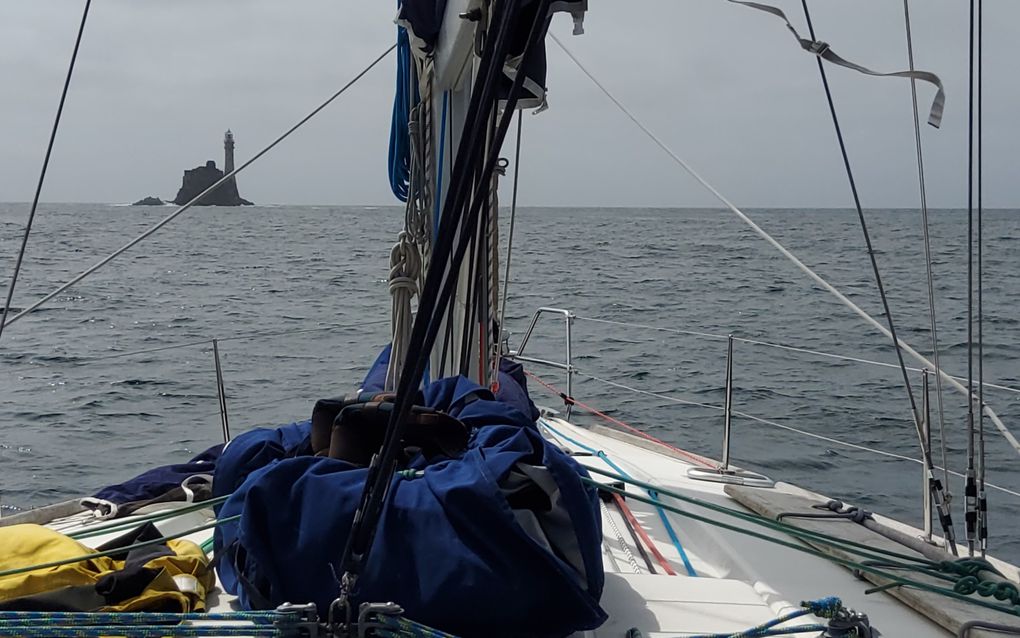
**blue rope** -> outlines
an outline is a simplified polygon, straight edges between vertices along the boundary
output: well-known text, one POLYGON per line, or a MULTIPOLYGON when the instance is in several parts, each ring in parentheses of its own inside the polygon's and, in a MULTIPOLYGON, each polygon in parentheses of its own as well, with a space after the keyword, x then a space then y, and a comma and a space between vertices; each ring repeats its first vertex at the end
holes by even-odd
POLYGON ((385 614, 381 614, 375 619, 385 627, 376 629, 374 633, 384 638, 425 638, 457 638, 453 635, 404 618, 385 614))
POLYGON ((240 636, 256 638, 281 638, 287 634, 278 628, 258 628, 254 627, 214 625, 205 626, 183 625, 112 625, 78 626, 71 625, 57 626, 47 626, 23 626, 7 628, 0 628, 0 638, 99 638, 113 636, 128 638, 187 638, 240 636))
POLYGON ((281 638, 295 633, 301 620, 299 614, 276 611, 205 613, 121 612, 78 612, 0 611, 0 638, 24 636, 28 638, 96 638, 104 636, 124 636, 130 638, 196 638, 208 636, 248 636, 262 638, 281 638), (253 624, 242 626, 176 624, 195 620, 210 621, 245 621, 253 624))
POLYGON ((278 620, 283 621, 296 618, 295 614, 287 614, 275 611, 244 611, 221 613, 176 613, 154 612, 61 612, 39 611, 0 611, 0 627, 25 624, 37 625, 49 622, 56 624, 77 625, 88 625, 154 623, 177 622, 187 620, 228 621, 242 621, 259 622, 268 624, 278 620))
POLYGON ((449 91, 445 91, 443 95, 442 109, 439 142, 438 162, 434 203, 433 238, 435 239, 438 235, 442 201, 442 188, 443 178, 446 136, 447 114, 449 95, 449 91))
MULTIPOLYGON (((628 479, 632 478, 625 470, 611 460, 603 451, 595 449, 565 435, 554 428, 545 420, 540 420, 541 424, 558 436, 600 458, 619 474, 628 479)), ((677 550, 689 575, 696 578, 697 574, 686 553, 679 538, 669 520, 664 510, 660 507, 655 507, 671 541, 677 550)), ((646 490, 653 501, 659 502, 658 494, 651 490, 646 490)))
POLYGON ((392 192, 401 201, 407 201, 409 190, 409 184, 411 153, 408 126, 412 107, 420 101, 417 84, 414 80, 409 38, 406 29, 398 26, 396 52, 397 62, 396 85, 391 125, 388 161, 388 174, 392 192))
POLYGON ((691 636, 688 638, 755 638, 812 632, 825 631, 827 627, 819 624, 807 625, 801 625, 790 627, 778 627, 776 626, 810 614, 823 618, 831 618, 843 607, 839 597, 827 597, 814 601, 801 602, 803 609, 792 612, 738 633, 704 634, 691 636))

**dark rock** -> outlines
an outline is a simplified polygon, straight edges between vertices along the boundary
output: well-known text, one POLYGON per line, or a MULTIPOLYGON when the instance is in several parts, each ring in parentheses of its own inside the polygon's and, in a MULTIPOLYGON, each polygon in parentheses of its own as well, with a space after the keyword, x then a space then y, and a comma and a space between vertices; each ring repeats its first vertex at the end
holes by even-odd
MULTIPOLYGON (((224 176, 224 172, 216 167, 215 161, 209 160, 205 165, 184 172, 183 183, 173 203, 177 205, 184 205, 218 181, 224 176)), ((195 205, 235 206, 246 205, 253 205, 253 203, 240 197, 235 180, 231 178, 213 191, 203 196, 195 205)))
POLYGON ((162 206, 166 203, 157 197, 149 196, 137 201, 132 204, 134 206, 162 206))

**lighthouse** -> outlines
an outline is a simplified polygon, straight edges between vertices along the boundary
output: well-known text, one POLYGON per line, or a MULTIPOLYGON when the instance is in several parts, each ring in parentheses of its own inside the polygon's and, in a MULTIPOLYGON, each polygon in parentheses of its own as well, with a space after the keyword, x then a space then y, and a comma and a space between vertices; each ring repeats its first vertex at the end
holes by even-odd
POLYGON ((234 161, 234 137, 232 132, 228 129, 225 133, 224 138, 224 151, 225 155, 224 164, 224 172, 228 174, 235 170, 234 161))
MULTIPOLYGON (((183 205, 194 200, 224 177, 235 170, 234 155, 234 134, 228 129, 224 135, 224 170, 217 169, 214 160, 209 160, 206 165, 185 171, 182 186, 173 202, 179 205, 183 205)), ((217 188, 201 197, 193 203, 200 205, 208 205, 229 206, 252 205, 252 202, 240 197, 235 178, 232 176, 217 188)))

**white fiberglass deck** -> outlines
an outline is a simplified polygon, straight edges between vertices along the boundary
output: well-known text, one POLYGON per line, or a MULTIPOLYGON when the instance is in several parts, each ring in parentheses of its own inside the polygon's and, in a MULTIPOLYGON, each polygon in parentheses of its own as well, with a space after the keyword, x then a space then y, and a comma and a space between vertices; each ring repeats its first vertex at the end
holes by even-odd
MULTIPOLYGON (((607 577, 601 603, 610 618, 600 629, 576 636, 623 638, 632 627, 646 637, 739 632, 799 609, 799 602, 837 595, 846 606, 862 611, 885 636, 927 637, 953 635, 932 621, 886 593, 864 594, 872 584, 859 580, 848 570, 829 561, 763 540, 671 513, 660 513, 652 506, 628 497, 625 502, 676 575, 669 575, 651 558, 655 573, 651 573, 629 531, 623 514, 611 505, 603 508, 603 561, 607 577), (665 515, 683 548, 690 565, 689 570, 662 522, 665 515)), ((686 471, 695 465, 674 452, 629 435, 602 428, 587 429, 548 416, 540 423, 544 434, 588 467, 614 472, 621 469, 635 479, 730 508, 750 512, 727 495, 724 484, 690 480, 686 471)), ((165 535, 180 532, 213 521, 212 508, 157 521, 156 525, 165 535)), ((95 524, 96 520, 86 513, 51 522, 49 526, 66 533, 95 524)), ((235 599, 217 587, 208 598, 209 611, 236 610, 235 599)), ((733 523, 734 519, 659 495, 665 504, 686 508, 710 519, 733 523)), ((781 482, 773 489, 788 494, 825 498, 781 482)), ((123 532, 113 532, 83 540, 88 546, 98 546, 123 532)), ((185 537, 200 544, 213 537, 211 529, 185 537)), ((995 563, 1010 579, 1017 579, 1016 567, 995 563)), ((167 503, 146 508, 147 512, 174 509, 183 505, 167 503)), ((784 626, 818 623, 814 616, 805 616, 784 626)), ((761 527, 755 530, 793 542, 791 537, 761 527)), ((885 519, 882 520, 911 533, 919 531, 885 519)), ((980 608, 973 607, 973 618, 984 618, 980 608)), ((641 494, 633 485, 625 487, 629 494, 641 494)), ((800 632, 797 636, 817 636, 817 632, 800 632)), ((593 474, 596 480, 611 482, 608 478, 593 474)), ((972 632, 974 638, 991 634, 972 632)))
MULTIPOLYGON (((652 506, 629 498, 627 503, 677 575, 648 574, 640 557, 637 562, 643 574, 636 574, 606 517, 618 515, 612 508, 603 509, 604 563, 607 574, 602 604, 612 619, 592 635, 622 637, 632 626, 646 636, 740 631, 798 609, 800 601, 838 595, 846 606, 865 612, 884 636, 949 636, 948 631, 884 593, 863 594, 872 584, 857 580, 850 571, 825 560, 785 547, 673 514, 666 513, 697 576, 689 576, 677 549, 671 541, 659 514, 652 506)), ((580 451, 578 444, 600 451, 635 479, 732 508, 744 509, 724 493, 724 484, 689 480, 686 469, 695 466, 665 449, 660 451, 612 436, 602 429, 595 431, 558 419, 546 418, 545 436, 570 451, 580 451)), ((597 455, 575 457, 581 464, 606 471, 615 470, 597 455)), ((733 523, 731 519, 660 496, 663 501, 711 518, 733 523)), ((631 541, 619 516, 615 522, 625 541, 631 541)), ((633 543, 628 543, 631 554, 640 556, 633 543)), ((810 616, 798 620, 805 623, 819 622, 810 616)), ((776 489, 797 489, 779 484, 776 489)), ((759 527, 756 531, 779 535, 759 527)), ((817 636, 817 632, 794 635, 817 636)))

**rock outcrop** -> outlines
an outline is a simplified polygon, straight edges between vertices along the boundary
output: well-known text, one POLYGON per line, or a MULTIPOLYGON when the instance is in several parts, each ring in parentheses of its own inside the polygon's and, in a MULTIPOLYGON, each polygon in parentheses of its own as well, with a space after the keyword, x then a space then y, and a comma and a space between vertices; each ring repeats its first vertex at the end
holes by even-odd
POLYGON ((162 206, 166 203, 157 197, 149 196, 137 201, 132 204, 134 206, 162 206))
MULTIPOLYGON (((216 167, 215 161, 209 160, 205 165, 184 172, 183 183, 175 198, 173 203, 177 205, 184 205, 218 181, 223 178, 224 172, 216 167)), ((211 192, 202 197, 195 205, 235 206, 246 205, 253 205, 253 203, 240 197, 236 183, 232 178, 211 192)))

